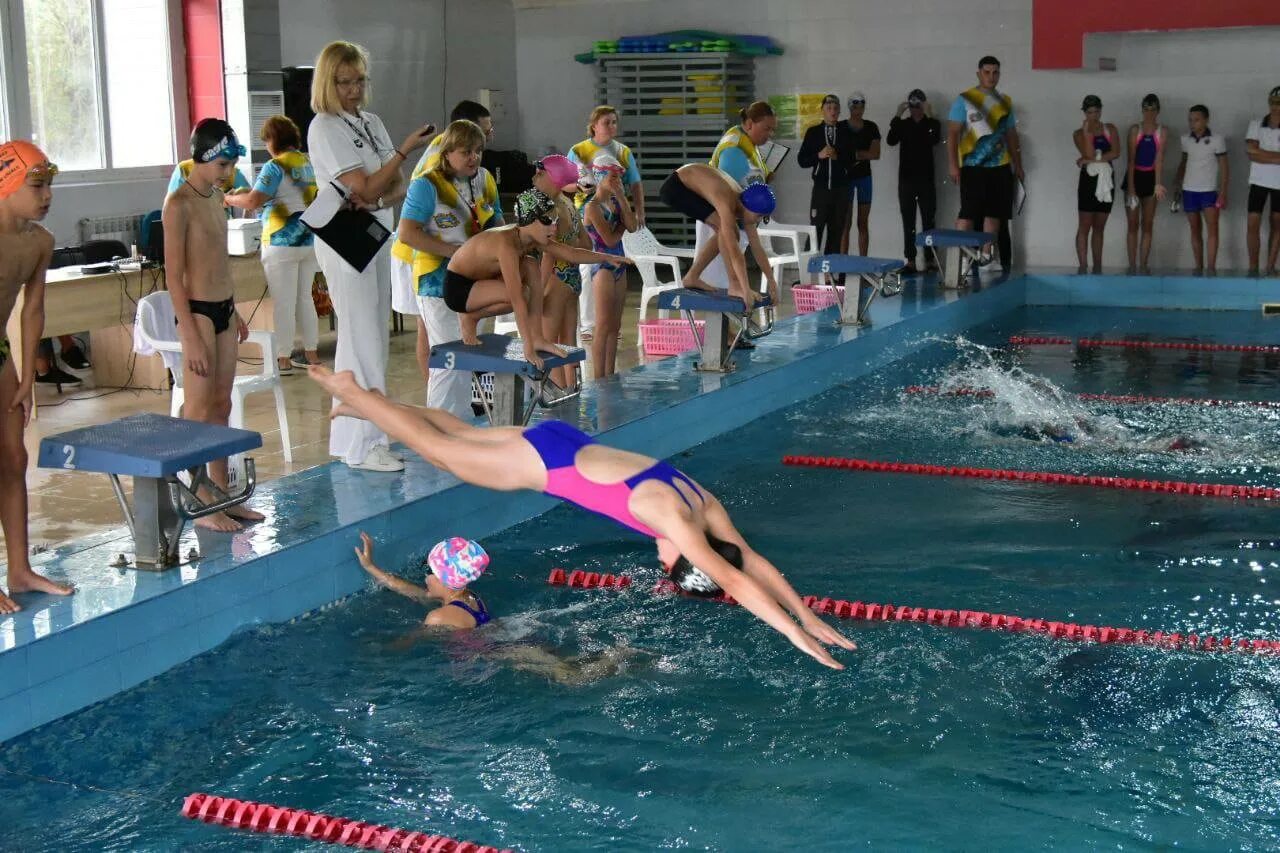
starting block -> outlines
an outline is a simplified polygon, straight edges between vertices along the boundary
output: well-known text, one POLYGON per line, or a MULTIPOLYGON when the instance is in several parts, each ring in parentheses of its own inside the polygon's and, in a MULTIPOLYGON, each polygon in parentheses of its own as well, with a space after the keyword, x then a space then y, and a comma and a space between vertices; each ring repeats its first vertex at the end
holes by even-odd
POLYGON ((134 540, 135 568, 161 570, 178 565, 178 546, 186 521, 218 512, 245 502, 253 493, 256 483, 254 460, 246 457, 244 483, 239 491, 228 495, 209 480, 204 463, 262 447, 260 433, 153 414, 141 414, 44 438, 39 446, 39 467, 107 473, 134 540), (131 510, 120 482, 120 476, 133 476, 133 505, 131 510), (206 486, 221 498, 206 504, 196 493, 206 486), (187 484, 176 475, 184 471, 190 475, 187 484))
POLYGON ((871 295, 863 305, 861 298, 861 286, 847 288, 839 297, 841 306, 839 325, 862 325, 866 323, 866 314, 877 295, 893 296, 901 293, 902 287, 900 272, 905 266, 905 261, 900 260, 849 255, 824 255, 811 258, 808 265, 809 274, 856 275, 860 286, 863 281, 871 288, 871 295))
MULTIPOLYGON (((763 326, 756 324, 742 300, 723 291, 713 293, 697 289, 680 288, 663 291, 658 296, 658 308, 683 312, 699 345, 701 360, 695 364, 695 371, 726 373, 735 369, 732 359, 732 353, 742 340, 763 337, 772 331, 772 320, 763 326), (710 317, 706 320, 704 333, 699 335, 695 319, 695 311, 718 315, 718 319, 710 317), (737 332, 730 337, 730 318, 737 322, 737 332)), ((774 304, 767 295, 763 301, 756 304, 752 310, 771 308, 774 304)))
POLYGON ((967 286, 967 277, 976 272, 976 268, 990 263, 991 257, 990 251, 995 239, 994 235, 981 231, 966 231, 951 229, 934 229, 917 234, 916 245, 931 253, 943 274, 940 280, 943 287, 954 289, 967 286))
POLYGON ((479 336, 480 344, 472 346, 456 341, 432 346, 428 365, 432 368, 469 371, 473 373, 473 387, 482 403, 491 425, 506 426, 527 426, 536 405, 552 405, 578 396, 578 389, 562 389, 549 379, 549 371, 553 368, 582 363, 585 359, 585 349, 567 346, 568 354, 564 356, 543 353, 544 369, 540 371, 525 359, 522 340, 505 335, 487 334, 479 336), (492 374, 492 389, 481 387, 479 375, 492 374), (526 385, 532 393, 526 395, 526 385))

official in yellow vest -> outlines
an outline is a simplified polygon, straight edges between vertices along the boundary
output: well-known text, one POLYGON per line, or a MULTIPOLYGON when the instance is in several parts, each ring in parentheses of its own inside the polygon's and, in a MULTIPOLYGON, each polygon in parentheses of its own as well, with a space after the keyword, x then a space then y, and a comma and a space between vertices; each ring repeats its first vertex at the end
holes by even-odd
POLYGON ((300 151, 301 136, 297 125, 285 115, 273 115, 264 122, 260 134, 272 158, 260 171, 251 191, 225 196, 226 205, 250 210, 257 209, 263 224, 261 258, 272 301, 278 366, 281 373, 290 373, 294 367, 320 363, 318 355, 318 321, 312 297, 312 285, 319 268, 314 249, 312 232, 301 223, 300 215, 318 194, 314 172, 308 155, 300 151), (301 339, 303 358, 295 361, 292 356, 296 331, 301 339))
MULTIPOLYGON (((415 170, 402 211, 396 239, 391 251, 395 294, 403 294, 408 286, 416 300, 424 346, 461 340, 460 317, 443 303, 443 286, 448 260, 466 240, 485 229, 504 224, 495 179, 479 165, 485 144, 485 131, 469 120, 453 121, 442 136, 439 160, 433 169, 415 170)), ((470 375, 467 371, 429 370, 427 406, 442 408, 461 417, 470 417, 470 375)))
MULTIPOLYGON (((469 100, 462 100, 454 107, 450 115, 450 123, 465 119, 474 123, 485 133, 486 146, 493 140, 494 126, 490 111, 480 103, 469 100)), ((434 168, 439 162, 441 154, 441 146, 445 135, 443 131, 432 139, 415 167, 415 174, 434 168)))
POLYGON ((727 130, 712 153, 710 165, 730 176, 742 187, 758 181, 770 181, 771 172, 758 149, 771 139, 776 129, 777 121, 774 111, 767 102, 757 101, 740 111, 741 123, 727 130))

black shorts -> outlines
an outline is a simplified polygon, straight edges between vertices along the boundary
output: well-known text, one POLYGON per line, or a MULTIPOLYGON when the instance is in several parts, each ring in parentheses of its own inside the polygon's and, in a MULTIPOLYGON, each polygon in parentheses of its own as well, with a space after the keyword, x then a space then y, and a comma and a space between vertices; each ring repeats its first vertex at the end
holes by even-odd
POLYGON ((716 212, 714 206, 704 198, 686 186, 677 173, 673 172, 664 182, 660 190, 659 197, 661 201, 669 207, 695 220, 704 222, 716 212))
POLYGON ((1006 220, 1011 219, 1013 192, 1013 179, 1011 171, 1007 166, 989 167, 977 167, 970 166, 961 168, 960 187, 961 200, 959 218, 979 224, 986 218, 1006 220))
POLYGON ((1271 212, 1273 216, 1280 215, 1280 190, 1251 184, 1249 190, 1247 213, 1262 213, 1269 198, 1271 206, 1271 212))
POLYGON ((1102 202, 1096 197, 1096 189, 1098 180, 1096 176, 1090 175, 1086 169, 1082 168, 1079 175, 1077 194, 1078 212, 1087 213, 1108 213, 1112 210, 1114 199, 1114 186, 1112 201, 1102 202))
MULTIPOLYGON (((1143 199, 1153 197, 1155 193, 1155 170, 1134 170, 1131 171, 1136 198, 1143 199)), ((1127 195, 1129 175, 1125 177, 1124 191, 1127 195)))
POLYGON ((446 270, 446 275, 443 284, 443 298, 447 307, 453 311, 461 314, 466 313, 470 293, 476 281, 451 270, 446 270))

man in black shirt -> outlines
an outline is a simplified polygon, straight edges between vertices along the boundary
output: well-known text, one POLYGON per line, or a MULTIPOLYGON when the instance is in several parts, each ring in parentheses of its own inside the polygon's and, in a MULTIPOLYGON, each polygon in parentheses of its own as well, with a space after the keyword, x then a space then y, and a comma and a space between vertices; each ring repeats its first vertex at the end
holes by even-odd
MULTIPOLYGON (((907 260, 906 273, 913 274, 919 271, 916 266, 916 215, 918 207, 923 231, 935 228, 936 196, 933 147, 941 141, 941 123, 932 116, 932 110, 923 91, 915 88, 899 107, 890 124, 886 140, 891 147, 901 143, 899 166, 898 193, 904 233, 904 253, 907 260)), ((926 253, 926 260, 930 270, 936 267, 935 260, 926 253)))
MULTIPOLYGON (((863 118, 866 102, 865 95, 860 91, 854 91, 848 99, 849 115, 847 125, 853 136, 855 161, 851 170, 846 218, 851 217, 855 204, 860 255, 867 256, 869 241, 869 213, 872 200, 872 187, 871 160, 879 160, 881 152, 881 134, 875 122, 863 118)), ((842 253, 848 254, 849 236, 847 230, 842 237, 842 253)))
POLYGON ((813 184, 811 196, 810 222, 816 229, 825 254, 840 253, 841 235, 845 234, 847 199, 850 179, 849 174, 854 164, 854 143, 852 131, 840 118, 840 98, 830 93, 822 101, 823 123, 811 126, 806 130, 797 158, 798 164, 803 168, 811 168, 813 184))

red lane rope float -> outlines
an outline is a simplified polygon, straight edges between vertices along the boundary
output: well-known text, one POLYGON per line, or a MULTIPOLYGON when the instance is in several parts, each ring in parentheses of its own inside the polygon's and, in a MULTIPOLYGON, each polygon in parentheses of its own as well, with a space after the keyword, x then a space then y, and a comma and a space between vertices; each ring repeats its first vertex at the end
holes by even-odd
POLYGON ((1034 346, 1057 345, 1074 345, 1085 348, 1169 349, 1174 350, 1212 352, 1247 352, 1280 354, 1280 346, 1249 344, 1228 344, 1193 342, 1134 340, 1110 340, 1085 338, 1075 339, 1060 337, 1026 336, 1017 335, 1009 337, 1008 342, 1013 345, 1034 346))
MULTIPOLYGON (((1126 628, 1087 625, 990 613, 985 611, 940 609, 872 603, 806 595, 801 598, 805 606, 818 613, 851 620, 891 622, 915 622, 940 627, 977 628, 1018 633, 1035 633, 1061 639, 1109 644, 1139 645, 1169 650, 1228 651, 1251 653, 1280 653, 1280 641, 1261 639, 1238 639, 1205 635, 1145 631, 1126 628)), ((679 590, 671 581, 663 579, 654 586, 654 593, 679 595, 679 590)), ((547 580, 550 585, 567 586, 564 570, 556 569, 547 580)), ((733 605, 739 604, 726 594, 706 600, 733 605)), ((581 586, 577 588, 604 588, 600 586, 581 586)))
MULTIPOLYGON (((1082 393, 1074 394, 1079 400, 1138 405, 1156 404, 1198 405, 1212 407, 1254 407, 1280 409, 1280 402, 1259 400, 1234 400, 1187 397, 1169 397, 1138 395, 1120 395, 1101 393, 1082 393)), ((911 395, 921 395, 938 394, 945 396, 990 398, 996 396, 993 390, 960 387, 943 392, 940 386, 911 385, 904 388, 903 393, 911 395)))
POLYGON ((228 798, 202 793, 192 793, 185 798, 181 811, 182 816, 208 823, 261 833, 282 834, 361 849, 402 853, 513 853, 513 851, 432 835, 361 822, 308 811, 228 798))
POLYGON ((920 474, 925 475, 1086 486, 1124 490, 1243 499, 1261 499, 1272 500, 1280 497, 1280 489, 1270 487, 1139 479, 1124 477, 952 466, 912 463, 890 462, 851 458, 787 455, 781 460, 785 465, 844 469, 862 471, 920 474))

